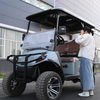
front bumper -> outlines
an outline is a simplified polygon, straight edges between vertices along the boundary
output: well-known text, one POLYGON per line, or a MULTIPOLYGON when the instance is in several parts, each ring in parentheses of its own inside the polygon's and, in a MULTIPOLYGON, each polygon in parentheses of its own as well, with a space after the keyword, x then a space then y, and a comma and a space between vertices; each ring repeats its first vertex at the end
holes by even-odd
POLYGON ((46 52, 40 52, 42 53, 31 54, 17 55, 11 55, 7 57, 7 60, 11 62, 12 64, 13 62, 13 79, 20 82, 24 82, 24 83, 32 81, 35 76, 36 72, 35 71, 37 70, 39 62, 40 63, 44 61, 42 60, 44 60, 46 56, 45 57, 46 52), (21 57, 25 59, 23 60, 18 61, 18 59, 21 57), (40 55, 36 57, 38 58, 35 58, 33 57, 33 60, 32 57, 33 56, 35 56, 38 55, 40 55), (11 57, 13 57, 13 61, 10 60, 11 57), (37 61, 40 59, 41 59, 41 61, 37 61))

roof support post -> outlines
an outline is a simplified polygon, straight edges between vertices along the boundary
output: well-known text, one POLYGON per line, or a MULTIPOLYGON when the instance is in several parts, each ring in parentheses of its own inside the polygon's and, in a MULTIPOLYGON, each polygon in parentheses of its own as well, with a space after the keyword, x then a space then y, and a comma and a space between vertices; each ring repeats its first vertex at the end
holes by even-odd
POLYGON ((57 16, 57 20, 56 29, 58 33, 59 25, 59 21, 60 15, 57 16))
POLYGON ((27 33, 26 33, 27 35, 29 31, 30 23, 32 21, 29 21, 27 29, 27 33))
POLYGON ((55 1, 57 0, 54 0, 54 9, 55 7, 55 1))

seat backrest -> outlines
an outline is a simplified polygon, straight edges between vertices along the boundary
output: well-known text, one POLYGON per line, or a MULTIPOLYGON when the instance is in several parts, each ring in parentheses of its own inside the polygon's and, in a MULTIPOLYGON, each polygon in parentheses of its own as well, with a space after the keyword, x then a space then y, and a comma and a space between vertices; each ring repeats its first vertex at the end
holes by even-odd
POLYGON ((68 42, 62 45, 58 45, 56 48, 56 52, 57 50, 60 54, 64 53, 62 54, 74 53, 78 53, 79 51, 79 46, 80 48, 79 44, 78 44, 74 41, 70 41, 72 42, 68 42))
POLYGON ((66 51, 68 53, 72 53, 79 52, 79 46, 80 48, 79 44, 78 44, 74 41, 70 41, 72 42, 66 43, 64 45, 64 51, 66 51))
POLYGON ((61 45, 56 46, 56 52, 57 50, 60 54, 63 53, 64 53, 64 46, 65 44, 61 45))

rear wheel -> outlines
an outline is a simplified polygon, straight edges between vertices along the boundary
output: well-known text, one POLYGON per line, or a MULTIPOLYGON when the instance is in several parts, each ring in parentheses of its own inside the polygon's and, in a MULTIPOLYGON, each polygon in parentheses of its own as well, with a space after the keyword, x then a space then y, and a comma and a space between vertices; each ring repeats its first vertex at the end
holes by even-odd
POLYGON ((57 100, 61 94, 62 90, 62 81, 60 77, 57 73, 50 71, 46 72, 45 72, 41 74, 37 80, 36 85, 36 94, 39 100, 57 100))
POLYGON ((24 91, 26 87, 26 83, 23 83, 17 82, 14 80, 13 79, 13 73, 12 72, 7 74, 6 74, 4 78, 3 77, 2 85, 3 91, 9 96, 17 96, 21 95, 24 91))

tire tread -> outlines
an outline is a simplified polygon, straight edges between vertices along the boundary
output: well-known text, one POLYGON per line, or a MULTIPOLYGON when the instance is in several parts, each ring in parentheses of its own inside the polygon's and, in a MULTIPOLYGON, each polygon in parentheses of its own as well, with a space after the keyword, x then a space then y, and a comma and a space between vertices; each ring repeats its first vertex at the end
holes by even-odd
MULTIPOLYGON (((47 81, 50 76, 55 75, 60 79, 61 85, 62 87, 62 82, 60 76, 56 73, 52 71, 48 71, 43 73, 38 77, 36 84, 36 94, 39 100, 53 100, 49 98, 48 98, 45 88, 45 84, 47 84, 47 81)), ((61 90, 62 92, 62 88, 61 86, 61 90)), ((60 94, 61 94, 61 93, 60 92, 60 94)), ((59 94, 59 96, 60 96, 60 95, 59 94)))

